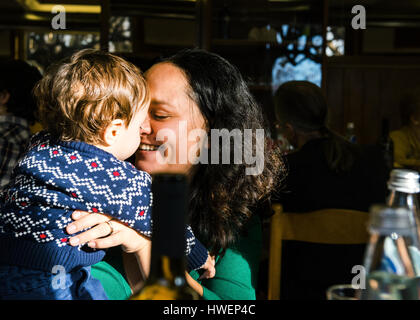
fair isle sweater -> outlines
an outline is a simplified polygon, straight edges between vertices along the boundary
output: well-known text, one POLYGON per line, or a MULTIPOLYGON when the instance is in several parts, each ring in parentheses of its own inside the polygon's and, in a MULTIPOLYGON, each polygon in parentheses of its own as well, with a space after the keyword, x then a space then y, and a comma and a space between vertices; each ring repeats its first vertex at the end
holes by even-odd
MULTIPOLYGON (((0 198, 0 264, 16 265, 51 272, 54 265, 62 265, 68 272, 78 267, 93 265, 104 258, 105 251, 92 249, 83 244, 75 248, 68 243, 69 236, 65 230, 66 226, 72 221, 71 215, 74 210, 105 213, 150 238, 152 229, 151 210, 152 206, 151 177, 148 173, 138 170, 130 163, 119 160, 111 154, 94 146, 78 141, 66 142, 54 139, 48 133, 42 132, 32 138, 29 148, 15 168, 12 181, 3 192, 0 198)), ((187 265, 190 270, 199 269, 206 261, 208 253, 204 246, 195 238, 191 228, 186 226, 186 245, 187 265)))

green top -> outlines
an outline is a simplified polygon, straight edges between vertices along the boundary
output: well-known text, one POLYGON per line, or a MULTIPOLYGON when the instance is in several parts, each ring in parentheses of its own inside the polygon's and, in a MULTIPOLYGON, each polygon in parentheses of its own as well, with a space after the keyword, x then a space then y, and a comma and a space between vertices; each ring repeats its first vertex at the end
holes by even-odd
POLYGON ((91 274, 93 278, 100 280, 101 283, 107 295, 109 300, 125 300, 129 298, 132 294, 131 289, 127 282, 120 272, 119 272, 108 263, 104 261, 101 261, 91 267, 91 274))
MULTIPOLYGON (((191 271, 189 274, 203 286, 203 298, 206 300, 222 300, 226 299, 237 300, 255 300, 256 296, 255 289, 257 285, 258 271, 262 246, 261 222, 258 216, 253 216, 250 220, 247 227, 247 235, 241 237, 235 245, 227 249, 223 257, 216 256, 216 275, 213 279, 198 280, 199 274, 197 271, 191 271)), ((124 279, 125 285, 121 281, 122 276, 117 270, 109 266, 111 268, 106 268, 106 272, 97 272, 98 268, 104 270, 104 265, 109 264, 103 261, 91 267, 93 277, 101 281, 110 300, 120 300, 128 298, 130 295, 126 289, 128 286, 124 279)), ((112 263, 115 267, 120 269, 122 274, 124 274, 121 264, 115 265, 112 263)))

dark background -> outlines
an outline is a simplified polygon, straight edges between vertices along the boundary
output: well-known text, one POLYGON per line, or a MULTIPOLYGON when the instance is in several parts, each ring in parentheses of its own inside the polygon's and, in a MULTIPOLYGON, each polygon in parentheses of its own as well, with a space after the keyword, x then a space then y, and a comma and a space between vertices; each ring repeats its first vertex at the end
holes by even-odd
POLYGON ((298 54, 320 65, 318 77, 331 108, 329 123, 331 128, 344 135, 347 122, 354 122, 359 143, 368 144, 375 143, 381 134, 381 125, 384 118, 389 119, 391 130, 400 127, 398 108, 399 101, 405 90, 417 86, 420 79, 420 0, 225 0, 168 1, 154 0, 109 0, 105 1, 85 0, 0 0, 0 58, 18 58, 30 60, 42 70, 51 63, 83 47, 95 47, 109 50, 121 55, 134 62, 144 70, 159 58, 186 47, 199 47, 221 54, 238 67, 246 78, 253 93, 264 109, 269 127, 273 128, 272 92, 282 81, 273 78, 272 71, 277 59, 283 57, 293 66, 298 54), (56 14, 51 13, 51 5, 66 5, 66 30, 52 30, 51 21, 56 14), (351 26, 352 15, 351 8, 355 5, 363 5, 366 9, 366 30, 354 30, 351 26), (335 50, 333 43, 327 41, 329 27, 336 31, 334 37, 344 42, 344 50, 335 50), (282 35, 281 42, 274 35, 280 32, 285 24, 289 27, 289 33, 282 35), (314 35, 319 35, 325 40, 317 46, 309 41, 314 35), (303 49, 298 47, 298 38, 304 34, 307 40, 303 49), (258 30, 267 29, 268 24, 272 31, 258 34, 258 30))

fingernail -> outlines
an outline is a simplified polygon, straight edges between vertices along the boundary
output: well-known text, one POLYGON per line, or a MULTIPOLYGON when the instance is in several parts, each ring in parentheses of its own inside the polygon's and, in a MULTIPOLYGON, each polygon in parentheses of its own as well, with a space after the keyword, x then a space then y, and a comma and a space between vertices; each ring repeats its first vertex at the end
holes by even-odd
POLYGON ((89 242, 88 245, 89 247, 94 248, 96 245, 96 243, 94 242, 89 242))
POLYGON ((76 230, 76 226, 74 224, 70 224, 67 228, 68 233, 72 233, 76 230))
POLYGON ((77 238, 72 238, 70 239, 70 243, 71 245, 75 245, 79 243, 79 238, 75 237, 77 238))
POLYGON ((74 219, 76 219, 80 217, 80 212, 76 212, 78 211, 74 212, 72 216, 73 216, 74 219))

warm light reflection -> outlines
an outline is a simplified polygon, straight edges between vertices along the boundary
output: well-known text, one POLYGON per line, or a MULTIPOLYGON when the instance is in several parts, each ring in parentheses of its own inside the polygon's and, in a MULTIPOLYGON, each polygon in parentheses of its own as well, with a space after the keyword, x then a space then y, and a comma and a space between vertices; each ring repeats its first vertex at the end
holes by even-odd
POLYGON ((65 8, 66 12, 71 13, 78 13, 101 14, 101 5, 83 5, 61 4, 48 4, 40 3, 36 0, 17 0, 18 4, 19 3, 31 11, 40 12, 49 12, 51 13, 54 7, 59 5, 65 8))

